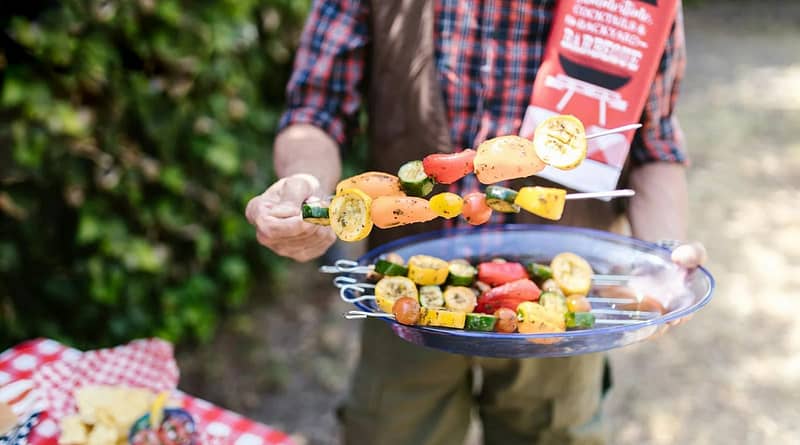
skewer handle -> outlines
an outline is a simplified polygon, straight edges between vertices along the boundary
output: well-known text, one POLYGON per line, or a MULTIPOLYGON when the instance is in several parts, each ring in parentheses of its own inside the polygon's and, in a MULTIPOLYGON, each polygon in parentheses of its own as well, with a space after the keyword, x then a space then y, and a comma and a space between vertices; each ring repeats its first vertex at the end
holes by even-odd
POLYGON ((373 267, 372 265, 362 266, 356 261, 341 259, 335 262, 334 265, 324 265, 319 268, 319 271, 323 273, 330 273, 334 274, 341 273, 366 274, 372 271, 373 267))
POLYGON ((599 192, 595 192, 577 193, 567 194, 565 198, 567 200, 587 199, 592 198, 605 198, 628 197, 635 195, 635 191, 631 189, 622 189, 620 190, 607 191, 599 192))
POLYGON ((369 317, 380 318, 388 318, 393 319, 396 317, 392 314, 373 312, 351 310, 344 314, 344 318, 349 319, 365 319, 369 317))
POLYGON ((635 124, 631 124, 611 129, 601 132, 586 136, 586 139, 589 140, 595 138, 601 137, 612 134, 619 133, 640 128, 643 124, 637 123, 635 124))

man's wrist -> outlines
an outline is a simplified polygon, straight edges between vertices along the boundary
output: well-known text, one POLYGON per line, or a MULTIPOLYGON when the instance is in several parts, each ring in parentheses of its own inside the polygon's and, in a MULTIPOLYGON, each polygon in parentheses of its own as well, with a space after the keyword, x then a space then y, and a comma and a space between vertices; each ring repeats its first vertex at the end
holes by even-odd
POLYGON ((308 174, 314 176, 320 182, 320 189, 327 193, 334 190, 341 173, 341 160, 339 154, 339 148, 335 141, 322 130, 311 125, 302 124, 288 126, 276 137, 274 151, 274 162, 276 171, 280 177, 285 177, 295 174, 308 174))

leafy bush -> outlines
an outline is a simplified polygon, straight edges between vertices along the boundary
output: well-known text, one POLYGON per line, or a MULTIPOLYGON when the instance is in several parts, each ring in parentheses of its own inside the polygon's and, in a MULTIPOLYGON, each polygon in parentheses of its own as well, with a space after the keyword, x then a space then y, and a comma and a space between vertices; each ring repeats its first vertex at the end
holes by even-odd
POLYGON ((81 346, 101 346, 144 335, 158 335, 172 340, 209 338, 221 313, 242 303, 254 279, 273 273, 280 263, 255 243, 253 233, 243 216, 244 204, 271 181, 270 146, 281 110, 292 50, 308 6, 308 0, 237 0, 215 1, 141 0, 133 1, 72 0, 61 2, 19 2, 0 17, 0 83, 0 325, 0 345, 31 336, 50 336, 81 346))

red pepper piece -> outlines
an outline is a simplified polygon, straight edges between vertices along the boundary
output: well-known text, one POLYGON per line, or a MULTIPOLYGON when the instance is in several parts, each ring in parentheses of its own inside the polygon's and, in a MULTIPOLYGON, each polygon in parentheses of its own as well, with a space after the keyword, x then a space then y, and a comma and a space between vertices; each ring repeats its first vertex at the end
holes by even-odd
POLYGON ((510 282, 500 286, 491 289, 479 297, 476 312, 493 313, 498 309, 504 307, 515 310, 520 303, 526 301, 538 301, 541 291, 532 280, 526 278, 510 282))
POLYGON ((466 149, 460 152, 445 154, 442 153, 432 154, 425 157, 422 162, 425 173, 435 181, 441 184, 451 184, 462 178, 474 170, 473 161, 477 152, 471 149, 466 149))
POLYGON ((494 287, 502 285, 516 280, 525 279, 529 277, 525 268, 522 264, 515 262, 498 263, 496 262, 486 262, 478 265, 478 279, 494 287))

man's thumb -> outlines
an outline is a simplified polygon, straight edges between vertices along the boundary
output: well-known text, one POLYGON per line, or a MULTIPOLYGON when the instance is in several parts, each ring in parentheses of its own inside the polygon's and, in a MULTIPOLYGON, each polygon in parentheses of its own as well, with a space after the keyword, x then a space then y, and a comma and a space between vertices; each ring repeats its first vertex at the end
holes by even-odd
POLYGON ((285 182, 280 191, 280 202, 274 209, 276 216, 280 216, 285 213, 287 217, 299 214, 302 203, 319 190, 319 182, 315 177, 305 174, 298 174, 286 178, 285 182))

